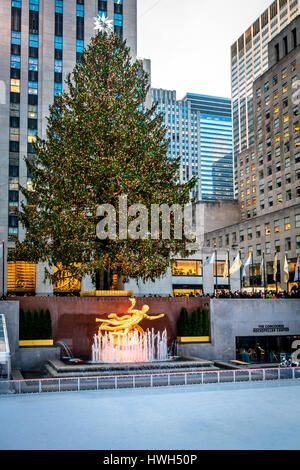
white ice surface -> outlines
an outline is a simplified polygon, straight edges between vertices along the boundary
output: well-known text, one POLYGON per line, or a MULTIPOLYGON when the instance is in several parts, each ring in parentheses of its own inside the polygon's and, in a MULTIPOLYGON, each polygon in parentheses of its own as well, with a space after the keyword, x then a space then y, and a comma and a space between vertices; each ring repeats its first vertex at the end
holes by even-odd
POLYGON ((207 385, 175 386, 169 387, 78 392, 50 393, 0 397, 0 449, 104 449, 108 450, 167 449, 300 449, 300 380, 283 380, 274 382, 207 385))

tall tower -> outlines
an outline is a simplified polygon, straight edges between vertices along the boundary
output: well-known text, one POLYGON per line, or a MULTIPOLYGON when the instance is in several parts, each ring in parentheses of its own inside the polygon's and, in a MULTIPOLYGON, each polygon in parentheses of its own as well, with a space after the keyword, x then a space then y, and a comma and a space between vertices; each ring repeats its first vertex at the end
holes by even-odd
MULTIPOLYGON (((1 0, 0 5, 1 36, 0 59, 0 121, 1 125, 0 144, 0 241, 6 241, 6 247, 14 247, 14 241, 23 237, 21 228, 18 223, 17 211, 21 201, 21 196, 18 189, 19 185, 31 187, 31 180, 24 161, 24 156, 34 159, 33 146, 36 136, 45 137, 49 105, 53 102, 54 96, 62 91, 66 75, 71 72, 76 62, 80 60, 81 53, 94 34, 94 19, 98 14, 107 16, 114 21, 114 32, 126 40, 131 50, 132 57, 136 58, 137 42, 137 0, 1 0)), ((2 269, 0 277, 2 287, 2 269)))
POLYGON ((300 12, 300 0, 275 0, 249 28, 244 33, 231 47, 231 61, 232 105, 234 162, 236 171, 237 154, 245 150, 254 143, 253 93, 253 82, 268 69, 268 43, 288 25, 300 12))
POLYGON ((191 196, 199 200, 233 199, 233 177, 231 100, 227 98, 216 97, 189 93, 181 100, 177 100, 175 91, 159 89, 152 89, 152 99, 158 103, 157 111, 164 115, 164 122, 167 128, 167 136, 169 140, 168 156, 172 159, 181 157, 180 176, 181 182, 189 181, 193 176, 198 177, 198 182, 191 196))

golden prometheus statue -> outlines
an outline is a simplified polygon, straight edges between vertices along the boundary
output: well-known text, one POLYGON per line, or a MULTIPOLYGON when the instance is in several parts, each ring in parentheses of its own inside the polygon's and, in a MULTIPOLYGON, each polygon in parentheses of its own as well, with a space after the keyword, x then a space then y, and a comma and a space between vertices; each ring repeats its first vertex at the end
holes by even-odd
POLYGON ((125 336, 137 331, 144 337, 144 330, 138 324, 144 319, 153 320, 161 318, 165 316, 164 314, 160 314, 155 316, 150 316, 146 313, 149 309, 149 305, 143 305, 142 310, 134 309, 136 302, 136 298, 130 298, 131 305, 128 310, 128 314, 119 317, 118 315, 113 313, 108 315, 108 319, 102 319, 96 318, 96 322, 102 322, 99 328, 99 332, 103 333, 107 332, 112 335, 116 337, 121 336, 125 336))

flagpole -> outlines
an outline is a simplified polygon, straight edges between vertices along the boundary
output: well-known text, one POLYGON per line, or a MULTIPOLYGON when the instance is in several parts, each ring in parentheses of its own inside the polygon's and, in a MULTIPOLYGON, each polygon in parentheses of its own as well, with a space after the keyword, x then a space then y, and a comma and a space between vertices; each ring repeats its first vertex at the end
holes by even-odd
MULTIPOLYGON (((287 295, 289 291, 289 269, 288 271, 287 286, 287 295)), ((285 256, 287 263, 288 266, 288 261, 287 254, 286 252, 285 256)))
MULTIPOLYGON (((253 252, 251 252, 251 260, 252 276, 252 295, 254 292, 254 277, 253 262, 253 252)), ((250 279, 251 281, 251 276, 250 279)))
POLYGON ((266 297, 266 273, 265 258, 265 254, 263 251, 263 268, 264 284, 264 291, 266 297))
POLYGON ((229 250, 227 250, 228 258, 228 272, 229 288, 229 294, 231 291, 231 282, 230 267, 230 257, 229 250))
POLYGON ((217 277, 218 279, 217 266, 217 250, 215 250, 215 264, 216 268, 215 268, 216 270, 215 281, 216 285, 215 283, 216 296, 217 294, 218 282, 217 277))
MULTIPOLYGON (((276 296, 278 293, 278 282, 277 278, 278 280, 278 275, 277 271, 278 267, 278 263, 277 256, 276 258, 276 282, 275 280, 276 284, 276 296)), ((275 256, 276 256, 276 252, 275 251, 275 256)))
MULTIPOLYGON (((240 293, 242 290, 243 285, 242 270, 242 265, 240 268, 240 293)), ((241 252, 239 249, 239 257, 241 261, 241 252)))

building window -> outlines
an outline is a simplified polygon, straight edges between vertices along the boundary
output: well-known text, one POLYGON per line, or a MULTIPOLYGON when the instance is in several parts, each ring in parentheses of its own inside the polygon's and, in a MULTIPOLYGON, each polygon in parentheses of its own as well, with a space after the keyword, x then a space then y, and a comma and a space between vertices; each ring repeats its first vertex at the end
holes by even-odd
POLYGON ((15 79, 11 79, 10 86, 10 91, 14 93, 20 93, 20 80, 15 79))
POLYGON ((220 277, 223 276, 224 269, 225 263, 225 261, 216 261, 218 262, 214 263, 214 276, 220 277))
POLYGON ((271 231, 270 230, 270 225, 271 224, 267 223, 265 225, 265 234, 266 236, 270 235, 271 231))
POLYGON ((175 276, 202 276, 202 270, 201 266, 202 262, 201 260, 193 261, 195 260, 176 260, 172 265, 172 275, 175 276))
POLYGON ((275 250, 276 252, 280 252, 280 240, 275 240, 275 250))
POLYGON ((287 238, 285 238, 285 251, 290 251, 291 249, 291 238, 289 237, 287 238))
POLYGON ((290 221, 290 217, 286 217, 285 219, 284 217, 284 221, 285 231, 287 231, 291 229, 290 221))
POLYGON ((286 191, 286 201, 290 201, 292 197, 291 194, 291 190, 287 190, 289 191, 286 191))

